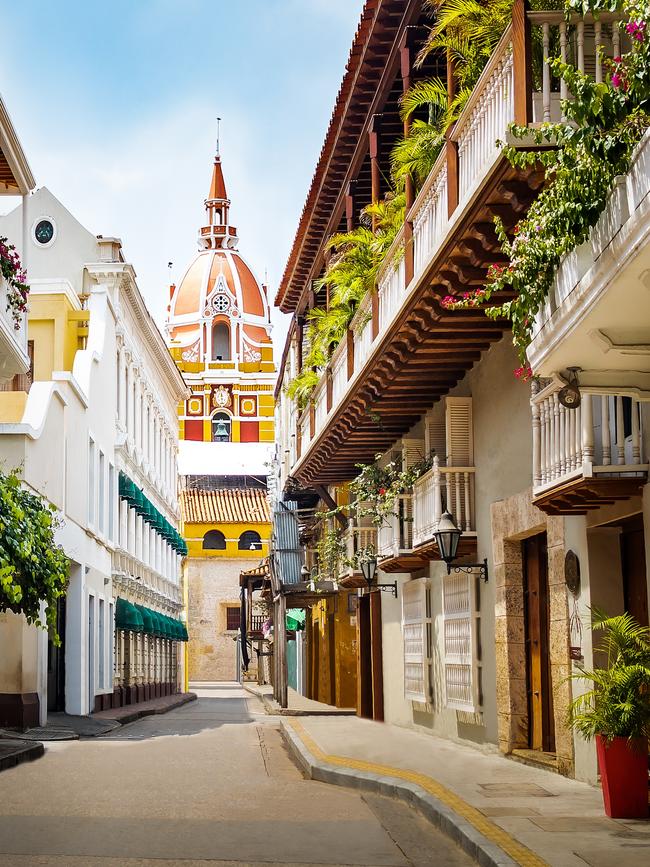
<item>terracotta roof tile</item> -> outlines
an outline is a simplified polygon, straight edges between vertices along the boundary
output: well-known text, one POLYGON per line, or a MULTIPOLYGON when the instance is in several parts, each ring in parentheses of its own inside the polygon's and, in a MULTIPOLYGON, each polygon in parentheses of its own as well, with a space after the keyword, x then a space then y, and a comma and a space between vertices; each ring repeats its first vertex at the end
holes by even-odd
POLYGON ((224 489, 222 490, 186 490, 181 492, 180 497, 181 512, 185 523, 270 523, 270 511, 266 491, 259 489, 224 489))

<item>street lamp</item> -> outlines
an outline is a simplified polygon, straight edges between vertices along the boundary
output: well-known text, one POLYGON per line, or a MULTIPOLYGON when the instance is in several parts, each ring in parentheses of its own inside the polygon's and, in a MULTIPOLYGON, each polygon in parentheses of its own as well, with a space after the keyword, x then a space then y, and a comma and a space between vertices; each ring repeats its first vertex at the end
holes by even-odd
MULTIPOLYGON (((434 536, 441 558, 447 564, 447 574, 451 574, 453 562, 456 558, 460 539, 462 532, 457 525, 453 516, 449 511, 445 511, 441 517, 434 536)), ((487 557, 482 563, 458 565, 453 565, 454 572, 472 573, 475 569, 479 569, 479 576, 483 581, 488 581, 488 570, 487 557)))
POLYGON ((397 582, 386 584, 380 584, 376 583, 377 559, 376 555, 367 555, 360 560, 360 564, 362 575, 368 586, 368 591, 375 589, 382 591, 391 592, 397 599, 397 582))

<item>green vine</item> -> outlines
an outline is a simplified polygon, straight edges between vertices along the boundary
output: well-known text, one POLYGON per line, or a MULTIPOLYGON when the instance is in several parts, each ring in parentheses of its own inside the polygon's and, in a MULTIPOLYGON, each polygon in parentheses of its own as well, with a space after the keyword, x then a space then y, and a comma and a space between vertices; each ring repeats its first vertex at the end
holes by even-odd
POLYGON ((69 561, 62 548, 54 542, 54 532, 58 525, 55 507, 47 505, 37 496, 24 489, 16 472, 6 474, 0 473, 0 611, 8 610, 23 614, 28 622, 43 628, 49 628, 54 642, 58 644, 60 640, 56 630, 56 600, 66 593, 69 561), (45 603, 46 609, 45 623, 41 619, 41 603, 45 603))
POLYGON ((549 294, 561 258, 584 242, 605 208, 616 177, 628 172, 634 148, 649 125, 650 57, 646 26, 650 10, 648 0, 566 0, 567 13, 622 12, 627 22, 620 25, 631 39, 631 51, 607 63, 607 80, 599 84, 572 66, 554 58, 549 61, 553 75, 564 80, 574 97, 561 103, 566 122, 558 124, 544 124, 537 130, 513 125, 510 130, 515 138, 533 137, 537 145, 551 145, 554 149, 541 152, 522 152, 513 147, 504 147, 504 152, 513 166, 526 170, 542 164, 547 184, 510 236, 501 222, 496 220, 497 233, 510 264, 490 266, 486 286, 461 296, 446 296, 442 304, 449 309, 482 307, 489 318, 510 320, 513 337, 522 365, 515 373, 524 379, 532 374, 526 356, 535 316, 549 294), (489 304, 492 298, 503 291, 515 296, 498 304, 489 304))

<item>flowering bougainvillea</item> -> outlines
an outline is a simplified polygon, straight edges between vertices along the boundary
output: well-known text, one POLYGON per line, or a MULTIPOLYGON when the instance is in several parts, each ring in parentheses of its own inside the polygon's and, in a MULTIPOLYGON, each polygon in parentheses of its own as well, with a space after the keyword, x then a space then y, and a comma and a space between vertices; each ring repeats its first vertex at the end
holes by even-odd
POLYGON ((508 265, 493 264, 489 269, 485 286, 461 296, 446 296, 441 303, 448 309, 482 307, 489 318, 510 320, 514 341, 522 363, 515 373, 523 382, 532 375, 526 355, 535 316, 551 289, 561 258, 586 240, 605 207, 616 177, 628 171, 633 150, 650 124, 650 53, 647 29, 650 7, 648 0, 566 0, 566 13, 597 14, 601 12, 619 12, 627 23, 618 25, 630 39, 630 51, 604 63, 608 80, 598 83, 572 66, 553 58, 549 62, 553 76, 566 82, 571 99, 563 101, 562 110, 567 122, 556 124, 545 123, 535 130, 514 125, 509 129, 514 138, 533 137, 538 145, 552 148, 541 152, 521 151, 514 147, 504 147, 504 153, 513 165, 524 170, 543 165, 547 184, 511 234, 497 218, 496 228, 508 265), (507 293, 510 298, 490 305, 490 300, 499 301, 507 293))
POLYGON ((7 284, 7 310, 11 312, 15 329, 18 330, 21 326, 24 314, 27 310, 27 304, 30 288, 26 281, 27 275, 21 264, 20 257, 14 245, 9 243, 7 237, 0 237, 0 270, 7 284))

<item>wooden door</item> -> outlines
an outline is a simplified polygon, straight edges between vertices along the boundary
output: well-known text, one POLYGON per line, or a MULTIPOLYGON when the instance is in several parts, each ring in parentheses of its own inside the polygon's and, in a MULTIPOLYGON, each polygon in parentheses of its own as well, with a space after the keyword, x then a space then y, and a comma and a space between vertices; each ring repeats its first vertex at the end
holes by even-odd
POLYGON ((373 718, 372 660, 370 601, 370 594, 358 598, 357 621, 357 646, 358 650, 357 657, 358 670, 357 675, 357 714, 362 717, 373 718))
POLYGON ((549 603, 547 569, 547 551, 546 534, 540 534, 525 540, 522 545, 524 571, 526 664, 527 672, 528 722, 529 749, 547 752, 555 752, 555 742, 553 706, 549 651, 549 603))
POLYGON ((372 719, 379 721, 384 721, 383 673, 381 617, 381 592, 377 591, 370 594, 371 659, 372 667, 372 719))
POLYGON ((643 521, 643 515, 638 515, 622 523, 621 544, 621 553, 624 601, 625 610, 630 613, 641 626, 649 626, 648 609, 648 590, 646 572, 645 543, 643 521))

